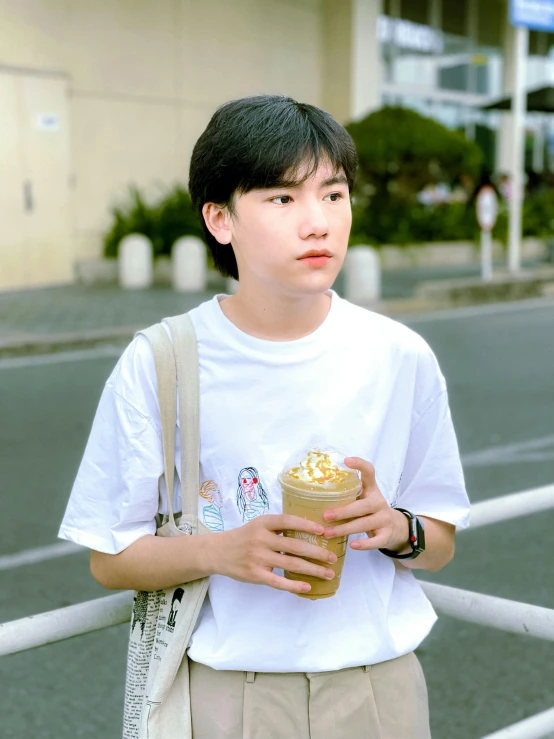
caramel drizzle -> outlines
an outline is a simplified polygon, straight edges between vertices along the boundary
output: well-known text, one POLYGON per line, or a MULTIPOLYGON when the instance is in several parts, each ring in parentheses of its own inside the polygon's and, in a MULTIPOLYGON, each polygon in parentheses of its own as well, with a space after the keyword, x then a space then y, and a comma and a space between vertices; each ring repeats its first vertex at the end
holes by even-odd
POLYGON ((322 452, 310 451, 300 465, 291 469, 288 475, 297 480, 307 480, 312 483, 323 484, 327 482, 331 482, 335 483, 345 481, 352 473, 349 471, 340 469, 336 464, 332 462, 330 455, 322 452))

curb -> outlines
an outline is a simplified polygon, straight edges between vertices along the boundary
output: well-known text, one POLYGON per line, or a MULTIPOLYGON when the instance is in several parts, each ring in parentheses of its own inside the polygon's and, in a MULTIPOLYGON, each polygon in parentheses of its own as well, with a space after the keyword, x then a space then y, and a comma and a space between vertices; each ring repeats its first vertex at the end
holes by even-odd
MULTIPOLYGON (((145 326, 123 326, 117 327, 95 329, 55 334, 20 334, 0 340, 0 358, 37 355, 89 348, 97 346, 124 345, 130 343, 137 331, 141 330, 145 326)), ((474 306, 528 302, 528 298, 502 301, 476 301, 462 305, 445 304, 443 301, 417 297, 413 298, 366 303, 356 303, 362 307, 400 321, 412 315, 422 316, 447 310, 454 310, 474 306)), ((543 296, 533 299, 550 304, 554 295, 545 290, 543 296)))
POLYGON ((20 337, 0 340, 0 358, 52 353, 104 345, 129 343, 137 331, 145 327, 141 326, 126 326, 111 328, 86 330, 59 334, 27 335, 20 337))

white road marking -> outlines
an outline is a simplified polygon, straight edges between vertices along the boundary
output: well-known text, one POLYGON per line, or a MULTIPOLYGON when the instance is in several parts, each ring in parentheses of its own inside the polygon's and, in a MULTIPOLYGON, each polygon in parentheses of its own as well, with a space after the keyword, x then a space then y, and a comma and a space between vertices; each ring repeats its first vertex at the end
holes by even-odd
POLYGON ((0 556, 0 571, 12 569, 22 566, 35 564, 43 561, 86 551, 84 547, 78 545, 71 542, 61 541, 53 544, 26 550, 13 554, 0 556))
POLYGON ((505 464, 538 461, 547 461, 554 457, 554 435, 547 435, 542 437, 504 445, 497 445, 462 455, 462 463, 464 467, 481 467, 492 466, 496 464, 505 464))
POLYGON ((114 357, 120 357, 125 347, 110 346, 101 346, 88 349, 75 350, 63 352, 56 352, 45 354, 16 357, 10 357, 0 358, 0 370, 5 369, 13 369, 25 367, 80 361, 99 358, 114 357))
POLYGON ((406 324, 432 322, 445 320, 470 318, 479 316, 494 315, 516 312, 522 312, 530 310, 547 309, 554 309, 554 301, 546 298, 537 298, 528 300, 482 305, 470 306, 434 311, 413 314, 413 315, 406 314, 392 317, 406 324))

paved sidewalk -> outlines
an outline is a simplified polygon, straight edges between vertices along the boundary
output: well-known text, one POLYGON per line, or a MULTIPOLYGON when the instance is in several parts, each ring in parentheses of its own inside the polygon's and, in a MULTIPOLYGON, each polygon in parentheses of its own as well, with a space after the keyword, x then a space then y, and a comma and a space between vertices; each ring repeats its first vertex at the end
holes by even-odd
POLYGON ((19 353, 48 350, 48 345, 52 348, 74 347, 110 341, 127 341, 137 329, 153 324, 166 316, 182 313, 211 298, 216 292, 188 293, 178 293, 166 288, 154 288, 146 290, 124 291, 115 286, 94 286, 73 285, 0 294, 0 354, 19 353))
MULTIPOLYGON (((125 344, 131 339, 135 331, 159 321, 163 317, 183 313, 225 289, 214 285, 212 290, 198 293, 177 293, 167 287, 155 287, 146 290, 126 291, 115 285, 100 285, 88 286, 77 284, 66 286, 0 293, 0 356, 47 352, 110 343, 125 344)), ((385 271, 382 275, 382 302, 368 307, 388 315, 399 316, 438 308, 432 301, 414 298, 415 288, 423 282, 456 277, 468 277, 479 275, 479 264, 449 267, 434 267, 403 270, 385 271)), ((343 280, 340 274, 334 287, 339 294, 343 295, 343 280)))

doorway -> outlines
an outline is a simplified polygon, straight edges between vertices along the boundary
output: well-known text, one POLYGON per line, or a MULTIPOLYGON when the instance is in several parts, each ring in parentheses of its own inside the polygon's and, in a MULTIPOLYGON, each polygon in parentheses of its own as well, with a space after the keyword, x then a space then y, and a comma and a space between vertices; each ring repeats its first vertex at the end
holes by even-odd
POLYGON ((66 283, 73 281, 73 257, 71 243, 70 150, 68 80, 65 76, 0 70, 0 290, 66 283))

